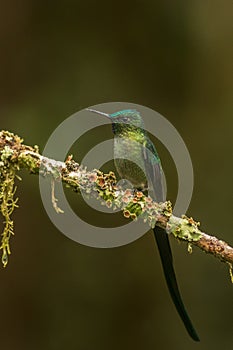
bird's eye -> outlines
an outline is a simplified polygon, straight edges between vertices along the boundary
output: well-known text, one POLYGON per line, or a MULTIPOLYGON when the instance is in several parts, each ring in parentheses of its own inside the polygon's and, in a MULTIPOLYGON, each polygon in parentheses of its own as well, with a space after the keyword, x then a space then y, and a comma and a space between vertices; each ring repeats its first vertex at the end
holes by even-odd
POLYGON ((123 117, 123 122, 127 122, 125 123, 129 122, 129 118, 127 117, 123 117))

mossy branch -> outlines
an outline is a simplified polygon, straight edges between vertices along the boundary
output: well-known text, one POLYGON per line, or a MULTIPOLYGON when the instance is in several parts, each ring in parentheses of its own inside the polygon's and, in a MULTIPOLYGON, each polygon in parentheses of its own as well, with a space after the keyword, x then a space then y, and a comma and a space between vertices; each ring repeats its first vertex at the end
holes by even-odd
POLYGON ((107 175, 96 169, 89 171, 84 167, 73 160, 69 155, 65 162, 57 161, 40 155, 37 146, 32 147, 23 144, 23 140, 19 137, 7 131, 0 131, 0 198, 1 212, 4 218, 4 227, 0 249, 2 249, 2 262, 5 267, 10 253, 9 240, 12 233, 13 235, 13 222, 11 218, 12 212, 17 206, 15 196, 15 179, 19 170, 25 168, 31 173, 37 174, 41 173, 45 176, 50 176, 52 180, 52 202, 55 209, 58 213, 63 212, 59 208, 54 193, 54 185, 55 181, 62 181, 76 192, 81 190, 90 196, 94 197, 103 204, 114 209, 119 208, 121 209, 125 217, 135 220, 140 216, 150 227, 159 226, 165 229, 168 234, 172 234, 176 239, 188 243, 188 249, 191 253, 191 246, 194 245, 206 252, 211 254, 229 265, 231 279, 233 280, 232 268, 233 262, 233 248, 225 242, 203 232, 199 228, 200 224, 187 216, 177 217, 172 214, 172 204, 168 201, 161 203, 157 203, 140 191, 135 191, 131 189, 124 190, 116 185, 117 181, 114 173, 110 171, 107 175))

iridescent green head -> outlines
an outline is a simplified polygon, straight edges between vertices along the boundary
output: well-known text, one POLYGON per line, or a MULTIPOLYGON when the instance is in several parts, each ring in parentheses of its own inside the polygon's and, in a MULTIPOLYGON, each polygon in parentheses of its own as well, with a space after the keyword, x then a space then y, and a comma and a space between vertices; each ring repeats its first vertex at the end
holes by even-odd
POLYGON ((109 116, 114 123, 129 123, 138 127, 144 128, 144 124, 140 114, 137 110, 133 109, 125 109, 127 110, 123 110, 110 114, 109 116))
POLYGON ((131 109, 121 110, 111 114, 109 114, 88 108, 87 110, 98 114, 103 115, 110 119, 113 125, 113 133, 117 133, 123 129, 133 129, 138 128, 142 129, 144 128, 144 124, 140 114, 137 110, 133 109, 131 109))

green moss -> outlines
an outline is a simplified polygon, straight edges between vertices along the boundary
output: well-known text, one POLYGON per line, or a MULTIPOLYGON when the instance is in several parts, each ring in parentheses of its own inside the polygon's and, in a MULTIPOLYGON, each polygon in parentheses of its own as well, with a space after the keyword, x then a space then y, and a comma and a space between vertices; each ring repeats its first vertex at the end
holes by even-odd
POLYGON ((169 225, 168 223, 169 229, 169 233, 171 233, 177 238, 190 242, 194 241, 198 241, 202 236, 201 231, 198 229, 199 223, 194 221, 192 218, 189 218, 185 216, 182 216, 182 219, 179 219, 178 222, 176 221, 169 220, 169 225))
POLYGON ((6 145, 2 151, 1 152, 1 159, 3 162, 3 163, 9 159, 13 154, 14 152, 10 147, 6 145))
POLYGON ((29 169, 31 171, 29 172, 35 174, 39 173, 39 159, 34 157, 29 154, 27 154, 21 153, 19 157, 18 158, 19 167, 25 167, 29 169))
POLYGON ((136 220, 138 217, 142 212, 142 208, 140 204, 138 203, 130 203, 124 208, 123 212, 125 217, 131 216, 130 217, 134 220, 136 220))
POLYGON ((0 249, 2 252, 2 261, 4 268, 8 262, 8 256, 11 252, 10 251, 10 245, 9 243, 11 235, 14 234, 14 225, 11 216, 13 212, 17 205, 18 198, 15 198, 15 194, 16 190, 15 183, 16 172, 18 169, 18 164, 10 162, 10 160, 14 152, 9 146, 5 146, 1 152, 0 172, 0 211, 4 219, 4 226, 2 234, 0 249))

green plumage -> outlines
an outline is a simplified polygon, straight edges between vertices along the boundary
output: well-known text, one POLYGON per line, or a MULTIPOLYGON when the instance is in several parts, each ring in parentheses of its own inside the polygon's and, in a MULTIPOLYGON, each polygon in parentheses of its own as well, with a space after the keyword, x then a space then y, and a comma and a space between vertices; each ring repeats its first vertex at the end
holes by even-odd
MULTIPOLYGON (((108 114, 90 109, 88 110, 106 116, 112 121, 112 128, 114 135, 114 160, 116 168, 120 177, 131 182, 134 188, 148 191, 149 195, 157 202, 165 201, 162 178, 162 169, 160 160, 157 152, 147 133, 144 129, 143 121, 139 112, 135 110, 123 110, 112 114, 108 114)), ((183 304, 177 283, 174 269, 171 249, 167 232, 156 226, 153 230, 159 250, 165 277, 171 297, 182 320, 189 334, 196 341, 200 340, 191 322, 183 304)))
POLYGON ((162 169, 160 160, 158 154, 145 129, 143 121, 138 111, 134 110, 125 110, 110 115, 112 122, 113 122, 112 127, 114 135, 114 160, 116 168, 120 177, 129 180, 135 188, 144 190, 148 188, 150 196, 159 202, 165 200, 163 192, 162 179, 162 169))

